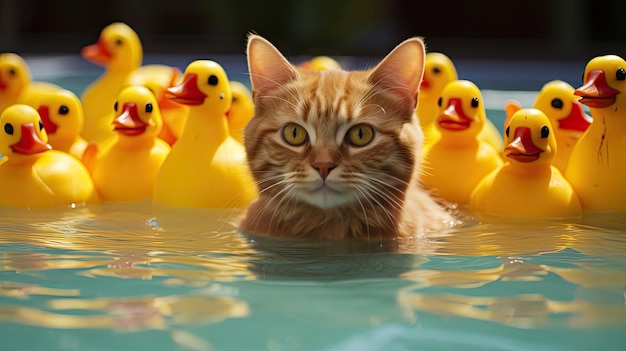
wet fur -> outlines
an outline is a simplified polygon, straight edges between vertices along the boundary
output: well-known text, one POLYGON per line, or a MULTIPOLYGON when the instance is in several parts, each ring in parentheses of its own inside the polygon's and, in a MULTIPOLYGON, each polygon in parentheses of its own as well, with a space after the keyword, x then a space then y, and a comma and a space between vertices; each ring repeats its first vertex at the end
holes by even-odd
POLYGON ((239 227, 241 231, 276 236, 339 239, 348 238, 381 238, 406 237, 444 228, 451 222, 450 216, 419 184, 420 165, 419 152, 424 137, 414 114, 418 88, 423 72, 423 43, 415 37, 401 49, 397 48, 376 67, 366 71, 319 71, 302 69, 292 65, 265 39, 252 35, 249 43, 248 56, 256 113, 245 129, 244 136, 249 165, 260 189, 260 197, 250 205, 239 227), (328 183, 340 188, 344 195, 338 197, 307 193, 307 189, 322 179, 312 164, 329 161, 336 165, 327 178, 328 183), (375 130, 374 141, 363 147, 353 147, 343 140, 349 127, 361 123, 372 126, 375 130), (281 136, 283 126, 291 121, 305 127, 309 135, 309 143, 296 147, 287 144, 281 136), (411 70, 411 63, 403 64, 409 58, 415 67, 411 70))

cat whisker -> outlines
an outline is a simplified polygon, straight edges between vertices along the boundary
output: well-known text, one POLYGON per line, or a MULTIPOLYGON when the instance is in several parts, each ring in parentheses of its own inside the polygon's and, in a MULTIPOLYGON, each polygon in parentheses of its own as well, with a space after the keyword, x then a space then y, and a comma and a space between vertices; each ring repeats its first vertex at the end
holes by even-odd
MULTIPOLYGON (((366 190, 361 190, 359 186, 359 191, 363 194, 365 199, 369 202, 372 207, 374 213, 376 214, 378 223, 381 223, 377 213, 380 212, 376 209, 381 209, 386 215, 390 221, 395 222, 395 219, 393 215, 380 200, 373 196, 372 191, 366 191, 369 190, 374 190, 375 193, 379 193, 375 188, 368 184, 363 184, 366 190), (377 207, 374 206, 374 203, 379 206, 377 207)), ((381 231, 381 237, 383 234, 381 231)), ((381 228, 383 226, 378 226, 381 228)))

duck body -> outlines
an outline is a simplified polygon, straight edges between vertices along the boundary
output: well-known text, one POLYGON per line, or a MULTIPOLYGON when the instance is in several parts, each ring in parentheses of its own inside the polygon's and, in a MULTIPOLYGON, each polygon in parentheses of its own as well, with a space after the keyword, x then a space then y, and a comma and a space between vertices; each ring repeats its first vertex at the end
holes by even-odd
POLYGON ((560 219, 569 218, 579 219, 582 215, 582 208, 578 197, 569 183, 560 171, 552 163, 557 147, 552 125, 546 115, 538 109, 521 109, 513 114, 506 128, 506 145, 503 151, 508 161, 481 179, 470 196, 470 210, 483 217, 493 217, 527 219, 560 219))
POLYGON ((229 109, 232 101, 232 94, 226 73, 218 63, 208 60, 198 60, 193 62, 186 68, 184 80, 179 86, 168 89, 169 96, 177 102, 189 105, 190 109, 185 128, 181 136, 173 146, 157 175, 153 196, 154 203, 177 207, 218 208, 241 208, 247 206, 257 195, 256 187, 247 166, 244 146, 229 134, 226 113, 229 109))
POLYGON ((447 84, 442 93, 442 106, 436 121, 441 136, 433 143, 424 147, 424 170, 422 177, 424 184, 444 200, 463 205, 468 203, 472 192, 477 183, 491 171, 502 165, 502 160, 497 150, 490 144, 479 138, 486 119, 482 102, 482 97, 477 86, 470 81, 458 80, 447 84))
POLYGON ((626 212, 626 127, 626 61, 620 57, 615 55, 598 56, 589 61, 585 70, 585 84, 575 90, 575 94, 582 97, 581 102, 589 107, 593 122, 583 134, 572 150, 565 174, 566 178, 571 184, 579 197, 585 212, 626 212))
POLYGON ((124 23, 116 22, 107 26, 102 30, 96 43, 84 47, 81 51, 81 56, 92 63, 103 66, 105 70, 98 78, 85 88, 81 96, 84 111, 85 125, 81 136, 89 142, 99 143, 115 135, 111 124, 110 113, 111 108, 120 91, 127 83, 133 71, 140 67, 143 57, 143 50, 139 38, 133 29, 124 23))
POLYGON ((98 198, 91 176, 83 164, 76 158, 64 152, 53 150, 47 142, 47 136, 36 110, 30 106, 21 104, 15 104, 5 110, 0 117, 0 124, 5 126, 0 136, 0 153, 7 158, 0 167, 0 206, 41 207, 63 205, 67 206, 79 203, 97 202, 98 198))
POLYGON ((171 146, 157 136, 162 127, 162 123, 156 98, 149 89, 142 86, 128 86, 121 91, 115 104, 115 116, 113 124, 116 136, 100 146, 95 156, 91 156, 91 160, 86 163, 91 173, 100 198, 104 201, 139 201, 151 197, 154 186, 156 175, 168 154, 171 146))

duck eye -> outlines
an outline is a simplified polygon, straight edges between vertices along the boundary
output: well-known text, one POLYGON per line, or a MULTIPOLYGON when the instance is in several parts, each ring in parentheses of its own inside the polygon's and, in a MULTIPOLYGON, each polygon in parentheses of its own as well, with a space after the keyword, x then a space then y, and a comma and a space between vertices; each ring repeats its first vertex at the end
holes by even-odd
POLYGON ((509 137, 510 131, 510 126, 507 126, 506 130, 505 131, 506 136, 509 137))
POLYGON ((233 95, 232 98, 232 102, 237 102, 239 100, 238 97, 237 97, 233 95))
POLYGON ((349 129, 346 135, 346 140, 349 144, 354 146, 361 147, 366 145, 370 143, 373 139, 375 134, 374 129, 370 126, 364 124, 360 124, 354 126, 349 129))
POLYGON ((282 134, 283 140, 288 144, 294 146, 299 146, 305 144, 308 140, 308 134, 305 129, 305 128, 295 123, 288 123, 283 127, 282 134))
POLYGON ((475 108, 478 107, 479 102, 478 97, 473 97, 471 102, 471 106, 475 108))
POLYGON ((6 123, 4 126, 4 130, 6 134, 11 135, 13 135, 14 131, 14 130, 13 126, 9 123, 6 123))
POLYGON ((440 108, 442 105, 442 99, 440 96, 439 99, 437 100, 437 104, 440 108))
POLYGON ((218 84, 218 77, 214 75, 210 75, 208 79, 208 84, 214 86, 218 84))
POLYGON ((16 70, 14 68, 10 68, 8 72, 10 76, 15 76, 16 74, 16 70))
POLYGON ((153 111, 153 105, 151 103, 147 103, 145 107, 145 112, 149 113, 153 111))
POLYGON ((42 130, 44 129, 44 125, 41 119, 40 119, 38 123, 39 125, 39 129, 42 130))
POLYGON ((116 39, 115 42, 116 45, 118 46, 122 45, 123 41, 120 39, 116 39))
POLYGON ((117 113, 118 109, 118 103, 117 100, 114 104, 114 111, 116 111, 117 113))
POLYGON ((620 67, 616 72, 616 79, 619 80, 626 80, 626 71, 625 69, 620 67))
POLYGON ((541 131, 541 138, 546 138, 548 137, 550 132, 548 127, 546 126, 542 126, 541 131))
POLYGON ((551 101, 551 106, 558 109, 562 109, 563 107, 563 102, 560 98, 556 98, 551 101))
POLYGON ((433 66, 433 73, 435 74, 439 74, 441 72, 441 68, 439 66, 435 66, 434 68, 433 66))
POLYGON ((65 105, 61 105, 59 108, 58 114, 59 113, 61 115, 65 115, 69 113, 69 108, 65 105))

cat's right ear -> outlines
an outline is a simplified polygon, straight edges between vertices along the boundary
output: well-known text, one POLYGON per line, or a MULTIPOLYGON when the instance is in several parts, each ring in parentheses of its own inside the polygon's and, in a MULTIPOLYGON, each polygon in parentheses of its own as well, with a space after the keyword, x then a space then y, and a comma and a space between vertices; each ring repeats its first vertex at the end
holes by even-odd
POLYGON ((280 87, 298 77, 298 73, 292 64, 281 54, 279 50, 275 47, 266 39, 256 34, 250 34, 248 38, 247 53, 248 67, 254 96, 264 95, 275 89, 280 87))

